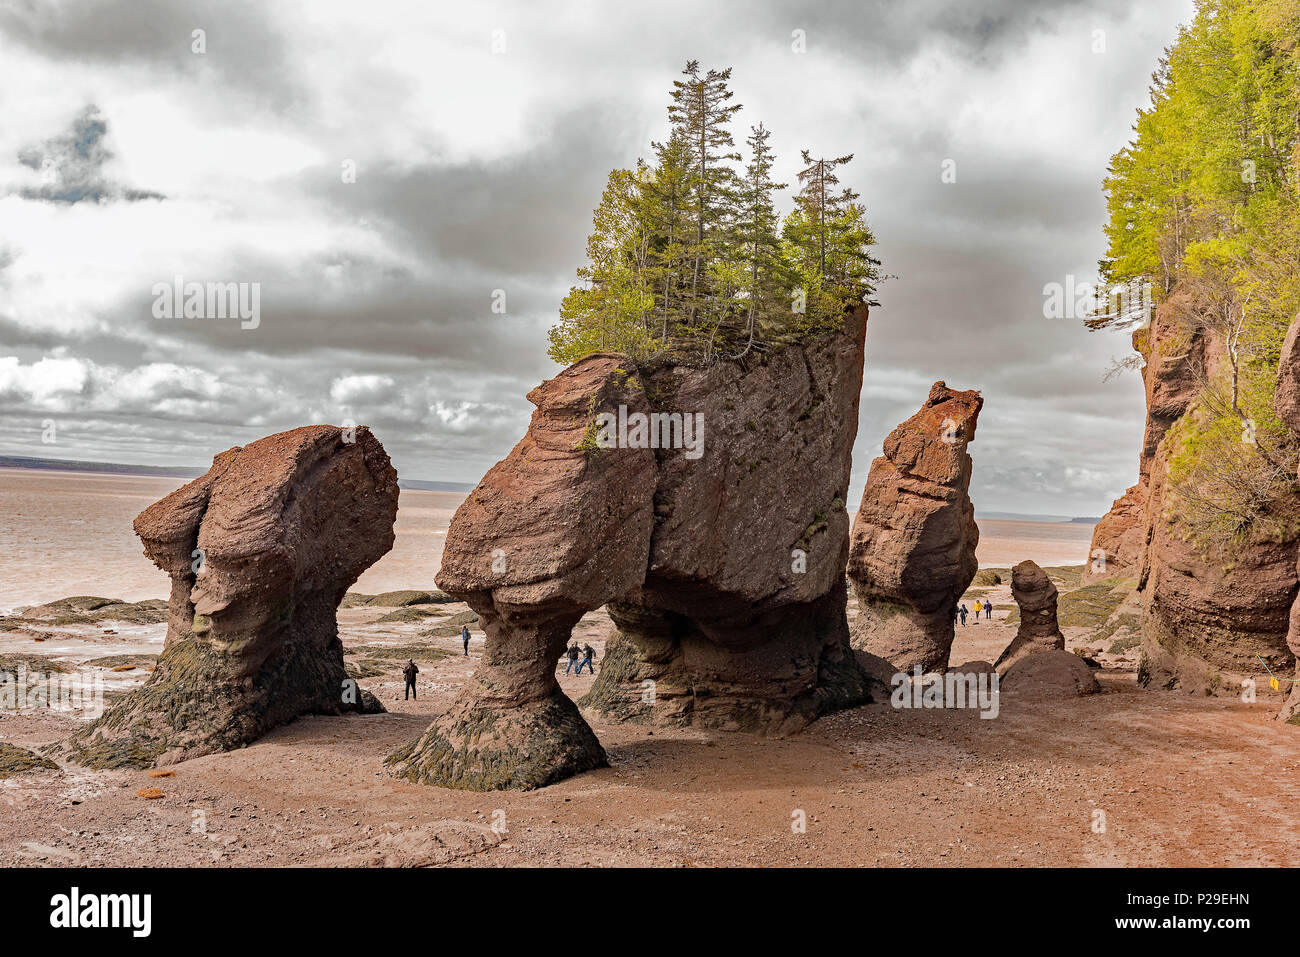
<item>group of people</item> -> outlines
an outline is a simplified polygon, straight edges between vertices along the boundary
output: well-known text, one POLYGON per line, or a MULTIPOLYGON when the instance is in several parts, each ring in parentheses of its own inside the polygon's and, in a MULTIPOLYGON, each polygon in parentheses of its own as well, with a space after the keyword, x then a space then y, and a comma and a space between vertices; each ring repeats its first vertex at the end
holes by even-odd
POLYGON ((576 667, 574 674, 581 674, 584 666, 588 667, 588 672, 594 675, 594 648, 589 644, 585 644, 580 650, 576 640, 566 648, 565 656, 569 659, 565 671, 566 676, 576 667))
MULTIPOLYGON (((973 613, 977 625, 982 611, 986 619, 991 619, 993 608, 992 602, 976 600, 973 605, 973 613)), ((960 603, 954 610, 954 626, 959 622, 965 627, 968 615, 972 613, 964 603, 960 603)))

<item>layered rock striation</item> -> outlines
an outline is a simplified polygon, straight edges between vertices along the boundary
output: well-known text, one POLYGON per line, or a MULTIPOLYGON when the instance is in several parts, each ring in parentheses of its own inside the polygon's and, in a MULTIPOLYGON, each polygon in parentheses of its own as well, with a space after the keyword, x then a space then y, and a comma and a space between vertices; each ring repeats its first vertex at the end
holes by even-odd
POLYGON ((1012 569, 1012 593, 1019 610, 1019 622, 1016 636, 995 663, 996 669, 1001 675, 1033 653, 1045 651, 1065 651, 1065 639, 1058 623, 1057 611, 1058 589, 1043 569, 1031 560, 1024 560, 1012 569))
POLYGON ((606 761, 594 733, 555 681, 555 665, 573 626, 584 612, 606 605, 618 629, 608 644, 600 673, 582 704, 612 719, 783 734, 799 729, 825 712, 867 700, 866 681, 849 648, 844 577, 850 524, 845 506, 862 373, 866 309, 847 315, 844 329, 811 342, 702 368, 664 363, 638 368, 626 355, 589 355, 529 394, 537 408, 524 439, 476 488, 454 516, 437 582, 441 589, 468 602, 484 619, 488 645, 482 663, 451 706, 419 739, 389 756, 394 773, 414 781, 472 789, 539 787, 606 761))
POLYGON ((979 534, 968 493, 973 463, 966 447, 973 440, 983 399, 978 392, 950 390, 944 382, 935 382, 922 409, 891 432, 884 442, 884 454, 873 461, 853 528, 847 572, 858 600, 859 613, 854 623, 853 646, 885 659, 904 672, 918 665, 925 671, 946 669, 954 634, 954 608, 979 569, 975 554, 979 534))
POLYGON ((218 454, 206 474, 147 508, 133 523, 149 557, 172 578, 166 641, 155 670, 146 683, 62 746, 71 761, 98 768, 163 764, 247 745, 270 729, 304 714, 383 710, 379 703, 345 677, 335 611, 350 585, 392 547, 398 494, 396 473, 379 441, 364 427, 349 430, 320 424, 285 432, 218 454))

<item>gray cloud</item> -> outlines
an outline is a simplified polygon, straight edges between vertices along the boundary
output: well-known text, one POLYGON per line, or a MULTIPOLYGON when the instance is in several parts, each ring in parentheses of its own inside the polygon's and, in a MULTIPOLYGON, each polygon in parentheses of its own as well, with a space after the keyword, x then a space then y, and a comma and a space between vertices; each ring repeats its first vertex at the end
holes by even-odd
MULTIPOLYGON (((405 477, 473 481, 506 452, 527 426, 527 389, 559 370, 545 357, 546 331, 583 255, 590 217, 610 168, 631 166, 663 132, 663 97, 685 58, 735 67, 736 99, 748 103, 735 132, 760 119, 794 141, 857 152, 850 181, 864 196, 890 280, 872 317, 852 494, 856 496, 884 435, 916 410, 933 380, 983 391, 986 404, 975 443, 977 509, 1098 515, 1134 478, 1143 409, 1136 376, 1103 385, 1108 358, 1128 351, 1125 337, 1086 333, 1078 323, 1042 318, 1042 286, 1090 266, 1102 250, 1100 183, 1107 153, 1123 144, 1132 117, 1115 104, 1140 99, 1160 44, 1174 36, 1173 4, 1138 9, 1118 1, 993 2, 718 4, 696 10, 688 49, 673 9, 624 8, 574 30, 529 7, 496 10, 525 69, 500 90, 502 105, 528 105, 519 132, 492 109, 431 131, 406 129, 483 84, 502 83, 496 62, 464 58, 464 32, 431 32, 419 61, 397 60, 316 14, 310 44, 292 42, 306 10, 239 3, 90 0, 80 5, 20 3, 0 12, 0 33, 58 71, 71 65, 90 70, 107 114, 147 76, 151 94, 209 125, 246 132, 253 163, 265 137, 284 136, 301 145, 303 158, 269 181, 242 182, 237 174, 169 197, 199 217, 183 257, 142 241, 130 280, 91 298, 84 314, 54 322, 33 306, 0 306, 0 353, 19 362, 0 371, 0 447, 9 452, 148 463, 203 464, 219 449, 309 421, 354 421, 374 426, 405 477), (1066 23, 1114 28, 1146 44, 1131 57, 1099 60, 1086 78, 1065 67, 1054 77, 1078 140, 1048 151, 1036 131, 983 138, 984 104, 929 95, 902 78, 937 49, 1021 112, 1041 109, 1020 59, 1026 47, 1066 23), (250 331, 233 321, 154 319, 151 286, 179 270, 190 280, 260 282, 263 323, 250 331), (446 57, 458 66, 430 100, 418 81, 446 57), (61 422, 59 451, 39 445, 40 423, 49 415, 61 422), (941 184, 938 164, 951 156, 958 162, 958 183, 941 184), (806 59, 789 56, 793 29, 808 31, 806 59), (207 29, 208 55, 190 53, 190 32, 207 29), (357 160, 356 183, 341 182, 339 160, 357 160), (506 315, 490 310, 495 289, 507 293, 506 315), (897 110, 896 97, 919 93, 915 110, 897 110), (547 95, 527 100, 530 75, 547 95), (797 105, 770 109, 781 90, 797 105)), ((104 171, 107 134, 91 117, 80 138, 52 117, 49 140, 22 159, 31 168, 62 168, 54 194, 27 196, 107 216, 95 203, 118 187, 104 171)), ((19 293, 15 274, 33 280, 26 239, 1 225, 0 287, 19 293)), ((484 32, 498 21, 464 15, 484 32)))
POLYGON ((165 0, 17 0, 0 11, 0 33, 27 47, 59 61, 94 62, 106 67, 144 65, 201 81, 209 74, 219 85, 282 111, 305 106, 308 94, 282 58, 286 33, 274 24, 265 5, 245 0, 186 0, 182 4, 165 0), (207 53, 193 52, 193 31, 203 30, 207 53))

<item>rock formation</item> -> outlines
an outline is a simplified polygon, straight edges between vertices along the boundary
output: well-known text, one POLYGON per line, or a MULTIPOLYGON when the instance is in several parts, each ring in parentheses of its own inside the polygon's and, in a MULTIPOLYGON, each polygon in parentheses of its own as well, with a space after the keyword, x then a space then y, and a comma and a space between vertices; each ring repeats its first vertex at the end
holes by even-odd
POLYGON ((1019 609, 1019 623, 1016 636, 995 663, 996 670, 1002 675, 1029 655, 1044 651, 1064 651, 1065 641, 1058 624, 1057 613, 1058 589, 1043 569, 1030 559, 1016 565, 1012 571, 1012 593, 1019 609))
POLYGON ((1020 658, 1008 669, 1001 679, 999 690, 1013 696, 1042 697, 1074 697, 1098 693, 1101 689, 1092 669, 1083 658, 1062 650, 1047 650, 1020 658))
POLYGON ((974 436, 982 399, 977 391, 954 391, 937 381, 920 411, 896 428, 884 441, 884 454, 873 461, 852 532, 848 574, 858 599, 859 614, 854 624, 853 646, 882 657, 904 672, 919 664, 925 671, 945 669, 954 635, 953 610, 979 569, 975 556, 978 534, 968 493, 972 463, 966 447, 974 436))
POLYGON ((1199 414, 1197 403, 1202 381, 1215 379, 1222 361, 1223 345, 1197 315, 1204 307, 1181 289, 1160 305, 1143 344, 1148 417, 1141 467, 1147 490, 1143 551, 1138 580, 1144 611, 1139 681, 1145 686, 1210 694, 1240 694, 1241 680, 1261 674, 1260 658, 1274 671, 1290 669, 1295 659, 1286 646, 1287 621, 1297 586, 1296 541, 1257 536, 1234 547, 1232 556, 1212 554, 1198 544, 1186 525, 1177 492, 1169 483, 1169 461, 1181 446, 1175 422, 1199 414))
MULTIPOLYGON (((1300 315, 1290 325, 1282 349, 1275 398, 1275 409, 1282 422, 1294 432, 1300 433, 1300 315)), ((1279 719, 1300 725, 1300 594, 1298 594, 1289 611, 1287 638, 1288 646, 1297 663, 1288 699, 1279 715, 1279 719)), ((1296 570, 1300 576, 1300 565, 1296 570)), ((1300 563, 1300 553, 1296 559, 1300 563)), ((1280 684, 1284 681, 1279 677, 1280 684)))
POLYGON ((166 643, 150 680, 65 744, 70 760, 96 768, 161 764, 247 745, 270 729, 303 714, 383 709, 345 677, 335 611, 350 584, 392 547, 398 492, 395 472, 380 442, 365 427, 345 430, 323 425, 299 428, 219 453, 206 474, 147 508, 133 523, 147 554, 172 580, 166 643))
POLYGON ((866 680, 849 649, 843 571, 848 549, 847 489, 862 370, 866 310, 847 316, 844 330, 811 342, 702 368, 660 363, 640 369, 626 355, 589 355, 529 394, 537 408, 524 439, 475 489, 453 518, 436 584, 481 614, 488 639, 484 659, 453 704, 418 741, 389 755, 395 773, 410 780, 473 789, 540 786, 604 763, 604 752, 578 710, 558 688, 554 668, 573 626, 584 612, 606 604, 617 627, 591 691, 581 703, 614 719, 782 734, 798 729, 825 712, 866 701, 866 680))
POLYGON ((1146 484, 1142 481, 1132 486, 1119 498, 1114 501, 1109 511, 1095 527, 1089 550, 1088 560, 1084 567, 1083 582, 1087 583, 1114 577, 1136 576, 1140 565, 1146 530, 1145 526, 1146 484))

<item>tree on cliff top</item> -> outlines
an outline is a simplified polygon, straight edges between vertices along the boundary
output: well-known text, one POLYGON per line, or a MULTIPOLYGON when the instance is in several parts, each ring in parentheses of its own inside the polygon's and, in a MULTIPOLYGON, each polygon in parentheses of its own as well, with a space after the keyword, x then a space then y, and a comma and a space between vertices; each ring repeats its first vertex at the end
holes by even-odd
POLYGON ((654 143, 654 165, 638 160, 635 171, 613 170, 594 216, 586 263, 561 305, 559 322, 549 331, 549 356, 564 365, 600 349, 622 351, 641 358, 665 354, 684 362, 712 362, 837 328, 847 308, 870 301, 879 278, 879 263, 869 252, 875 241, 856 193, 848 188, 836 193, 836 169, 852 157, 811 161, 816 171, 800 178, 803 185, 792 212, 779 227, 775 195, 786 186, 771 179, 775 158, 769 143, 770 131, 760 123, 745 141, 751 157, 743 167, 728 125, 742 106, 731 102, 730 69, 701 71, 698 61, 689 61, 670 93, 668 139, 654 143))

